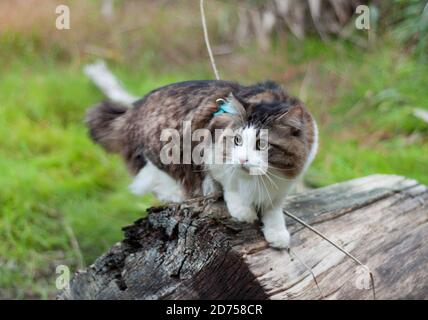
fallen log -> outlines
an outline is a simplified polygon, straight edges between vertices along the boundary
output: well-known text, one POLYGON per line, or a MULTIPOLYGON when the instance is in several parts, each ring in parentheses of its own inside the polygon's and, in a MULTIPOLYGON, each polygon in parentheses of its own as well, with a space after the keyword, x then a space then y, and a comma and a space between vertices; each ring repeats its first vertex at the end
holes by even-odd
MULTIPOLYGON (((187 203, 167 205, 149 209, 147 218, 138 220, 132 225, 124 228, 125 238, 100 257, 88 269, 77 272, 71 282, 69 290, 60 296, 65 299, 321 299, 372 299, 368 274, 345 255, 309 230, 287 218, 292 238, 291 246, 298 259, 294 259, 287 251, 279 251, 268 247, 257 225, 237 223, 229 218, 223 202, 212 199, 197 199, 187 203), (313 279, 305 264, 311 268, 322 291, 322 296, 313 279)), ((413 180, 393 175, 374 175, 290 196, 287 200, 285 209, 316 228, 331 239, 337 242, 369 267, 374 276, 377 299, 428 299, 428 192, 427 188, 413 180)))

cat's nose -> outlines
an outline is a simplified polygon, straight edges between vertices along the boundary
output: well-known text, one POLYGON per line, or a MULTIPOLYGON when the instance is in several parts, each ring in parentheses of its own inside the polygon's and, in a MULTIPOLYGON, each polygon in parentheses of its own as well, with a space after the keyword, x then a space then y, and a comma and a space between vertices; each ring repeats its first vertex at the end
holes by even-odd
POLYGON ((249 161, 245 158, 239 158, 239 160, 240 164, 244 164, 248 162, 249 161))

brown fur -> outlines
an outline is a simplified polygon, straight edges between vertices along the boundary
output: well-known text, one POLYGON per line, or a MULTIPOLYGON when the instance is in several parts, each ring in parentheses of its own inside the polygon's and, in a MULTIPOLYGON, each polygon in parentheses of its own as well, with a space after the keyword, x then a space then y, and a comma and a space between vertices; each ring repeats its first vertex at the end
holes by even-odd
POLYGON ((282 170, 287 177, 295 177, 301 170, 313 142, 314 129, 312 123, 312 117, 300 101, 289 96, 274 83, 268 82, 246 87, 233 82, 221 81, 190 81, 170 85, 154 90, 135 103, 133 108, 128 109, 105 102, 89 110, 87 117, 87 122, 92 138, 108 151, 120 153, 134 175, 145 165, 147 159, 178 181, 182 183, 189 197, 202 194, 203 169, 193 164, 165 165, 161 163, 159 155, 165 143, 159 140, 163 129, 170 128, 183 132, 183 121, 192 121, 192 130, 206 128, 213 131, 217 128, 236 127, 243 118, 269 127, 269 142, 275 146, 275 153, 269 155, 271 163, 282 170), (217 111, 218 107, 215 101, 219 98, 226 98, 231 92, 242 104, 246 115, 235 116, 223 115, 213 117, 213 113, 217 111))

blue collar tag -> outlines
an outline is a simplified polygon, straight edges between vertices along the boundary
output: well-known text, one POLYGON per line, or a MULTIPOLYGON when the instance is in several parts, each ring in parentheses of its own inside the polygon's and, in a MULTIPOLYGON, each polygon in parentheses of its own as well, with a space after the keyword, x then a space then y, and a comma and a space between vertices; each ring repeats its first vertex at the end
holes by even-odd
POLYGON ((213 112, 213 116, 217 116, 225 113, 234 114, 238 114, 237 110, 235 108, 230 101, 226 101, 224 99, 218 110, 214 114, 213 112))

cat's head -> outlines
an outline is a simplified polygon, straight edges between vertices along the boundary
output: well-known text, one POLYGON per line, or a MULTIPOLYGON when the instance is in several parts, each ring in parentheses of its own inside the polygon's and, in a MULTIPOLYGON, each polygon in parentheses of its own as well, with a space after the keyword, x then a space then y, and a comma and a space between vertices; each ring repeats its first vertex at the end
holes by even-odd
POLYGON ((311 115, 300 101, 294 98, 288 98, 277 101, 268 101, 242 98, 231 94, 226 100, 237 110, 236 114, 222 114, 223 119, 230 117, 229 128, 233 129, 233 135, 229 132, 223 141, 229 141, 225 145, 224 156, 225 162, 234 166, 241 175, 261 175, 270 173, 288 178, 294 178, 304 171, 312 160, 316 151, 317 137, 316 126, 311 115))

